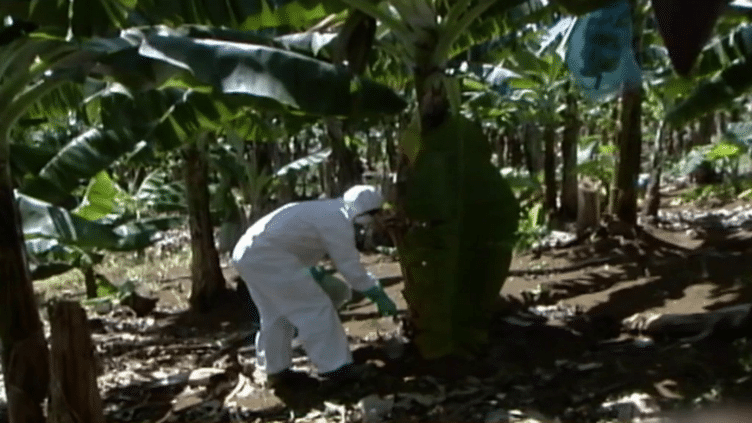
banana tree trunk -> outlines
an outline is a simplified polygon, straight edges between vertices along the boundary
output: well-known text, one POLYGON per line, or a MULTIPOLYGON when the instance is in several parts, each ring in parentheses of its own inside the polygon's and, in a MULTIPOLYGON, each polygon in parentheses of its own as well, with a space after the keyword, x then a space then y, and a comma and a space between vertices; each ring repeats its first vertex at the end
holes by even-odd
POLYGON ((471 356, 482 349, 488 340, 488 332, 493 306, 505 279, 511 259, 512 237, 517 228, 518 209, 511 189, 491 162, 491 147, 480 126, 459 114, 452 114, 445 89, 457 82, 447 79, 438 69, 428 66, 417 66, 415 75, 419 131, 408 131, 400 136, 407 151, 418 134, 419 152, 413 156, 403 155, 398 178, 397 210, 404 225, 395 240, 401 258, 400 262, 405 280, 404 296, 410 312, 410 332, 423 359, 441 359, 434 367, 453 362, 455 358, 471 356))
POLYGON ((715 114, 709 114, 700 119, 699 130, 699 145, 707 145, 711 143, 713 135, 715 134, 715 114))
POLYGON ((86 312, 76 301, 62 301, 49 308, 51 324, 51 358, 50 369, 54 381, 50 394, 49 423, 89 422, 94 423, 104 423, 103 405, 97 385, 98 367, 86 312))
POLYGON ((336 187, 335 196, 341 195, 349 187, 358 183, 361 179, 362 173, 359 164, 359 156, 353 149, 347 146, 345 142, 345 138, 344 123, 340 120, 333 118, 326 118, 326 123, 327 133, 332 150, 333 162, 336 174, 336 187))
POLYGON ((618 219, 629 224, 635 224, 637 219, 637 195, 636 191, 641 159, 641 146, 642 142, 641 131, 642 90, 638 88, 631 90, 626 90, 622 96, 621 129, 619 135, 619 161, 615 176, 615 188, 612 194, 613 206, 612 210, 618 219))
POLYGON ((97 297, 97 291, 96 276, 94 270, 92 266, 86 266, 80 271, 82 271, 84 278, 86 293, 88 299, 92 299, 97 297))
POLYGON ((48 393, 49 379, 49 352, 35 298, 28 268, 21 227, 21 221, 14 195, 10 172, 9 138, 7 133, 0 133, 0 339, 2 347, 2 361, 7 399, 9 421, 16 423, 25 422, 45 422, 42 405, 48 393))
POLYGON ((555 153, 555 127, 550 123, 545 125, 543 132, 544 152, 544 175, 545 197, 545 207, 549 216, 553 216, 557 208, 557 193, 555 153))
POLYGON ((397 163, 399 159, 399 156, 393 131, 389 125, 384 125, 385 143, 385 151, 388 167, 389 173, 397 171, 397 163))
POLYGON ((655 138, 651 161, 651 174, 650 183, 647 189, 645 215, 652 217, 657 216, 660 204, 660 180, 662 171, 663 149, 663 141, 665 130, 665 122, 661 122, 655 138))
POLYGON ((540 144, 541 136, 540 131, 536 124, 530 123, 526 123, 523 130, 524 152, 526 165, 531 176, 537 175, 542 170, 541 155, 541 142, 540 144))
POLYGON ((562 185, 560 201, 562 217, 568 220, 576 219, 578 211, 578 187, 576 167, 577 165, 577 150, 580 127, 576 97, 571 94, 567 95, 567 110, 561 144, 563 164, 562 165, 562 185))
POLYGON ((518 131, 513 131, 513 135, 510 135, 507 140, 509 144, 510 156, 510 163, 513 168, 517 169, 523 166, 524 160, 524 154, 522 142, 520 142, 520 137, 518 131))
MULTIPOLYGON (((637 218, 637 183, 640 169, 642 140, 641 131, 642 100, 643 96, 641 87, 627 89, 622 93, 621 102, 620 130, 618 135, 619 155, 619 162, 614 176, 614 190, 612 196, 612 211, 620 221, 630 224, 636 224, 637 218)), ((641 17, 636 2, 632 2, 633 18, 633 31, 634 36, 632 44, 633 50, 638 66, 641 66, 640 55, 642 44, 642 34, 647 18, 641 17)))
POLYGON ((207 143, 206 135, 202 135, 197 138, 196 142, 186 147, 185 179, 187 188, 187 196, 192 257, 191 266, 192 288, 189 301, 193 309, 200 312, 209 311, 215 304, 215 300, 226 291, 226 282, 221 270, 218 253, 215 245, 209 205, 207 143))

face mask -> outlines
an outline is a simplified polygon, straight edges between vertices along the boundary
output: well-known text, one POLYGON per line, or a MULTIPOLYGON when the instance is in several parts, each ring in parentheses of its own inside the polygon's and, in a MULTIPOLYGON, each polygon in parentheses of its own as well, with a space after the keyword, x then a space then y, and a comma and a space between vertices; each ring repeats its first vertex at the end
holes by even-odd
POLYGON ((362 226, 368 226, 372 224, 374 220, 373 216, 369 214, 364 214, 356 217, 355 216, 354 222, 362 226))

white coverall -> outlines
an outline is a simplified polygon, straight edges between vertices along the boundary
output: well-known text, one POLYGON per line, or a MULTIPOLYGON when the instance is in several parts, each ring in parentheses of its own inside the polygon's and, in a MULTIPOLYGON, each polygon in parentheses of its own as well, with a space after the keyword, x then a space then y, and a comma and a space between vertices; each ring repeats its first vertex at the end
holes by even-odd
POLYGON ((292 341, 294 337, 294 327, 298 328, 298 337, 309 358, 321 374, 332 371, 353 362, 345 332, 331 300, 313 278, 308 269, 328 254, 336 267, 353 289, 362 292, 377 285, 377 280, 360 264, 360 255, 356 248, 353 222, 358 215, 382 207, 383 199, 371 186, 355 186, 338 199, 299 202, 286 205, 265 216, 251 226, 236 244, 232 256, 233 264, 246 284, 260 314, 260 329, 256 335, 256 347, 258 366, 268 374, 275 374, 291 367, 292 361, 292 341))

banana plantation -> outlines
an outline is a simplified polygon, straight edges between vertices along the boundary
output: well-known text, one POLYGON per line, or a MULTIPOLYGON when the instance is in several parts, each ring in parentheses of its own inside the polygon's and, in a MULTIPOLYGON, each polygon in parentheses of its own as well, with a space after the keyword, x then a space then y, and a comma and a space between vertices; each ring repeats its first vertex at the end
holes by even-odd
MULTIPOLYGON (((3 0, 0 11, 0 422, 376 422, 399 421, 548 422, 739 422, 752 418, 752 204, 752 7, 750 0, 383 0, 3 0), (267 307, 233 267, 233 249, 251 225, 288 203, 337 199, 355 185, 372 185, 384 200, 383 217, 371 226, 355 222, 355 243, 362 264, 398 306, 391 319, 356 289, 330 295, 362 375, 346 384, 322 382, 318 389, 271 389, 256 338, 267 307)), ((291 360, 296 371, 315 377, 316 370, 296 327, 291 360)), ((345 281, 330 254, 319 263, 333 281, 345 281)))

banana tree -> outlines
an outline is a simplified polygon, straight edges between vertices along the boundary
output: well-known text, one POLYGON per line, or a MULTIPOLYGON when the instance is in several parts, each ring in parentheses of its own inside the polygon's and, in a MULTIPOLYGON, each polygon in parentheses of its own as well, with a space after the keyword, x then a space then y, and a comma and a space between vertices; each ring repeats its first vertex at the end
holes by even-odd
MULTIPOLYGON (((517 205, 510 188, 490 162, 490 148, 482 131, 476 124, 460 114, 461 96, 459 80, 446 74, 447 64, 463 47, 472 25, 507 19, 502 15, 518 2, 497 3, 465 1, 449 5, 430 1, 387 2, 345 1, 351 6, 377 19, 397 42, 392 51, 413 70, 411 85, 414 87, 416 102, 413 120, 400 136, 404 162, 399 177, 397 205, 405 225, 395 236, 405 280, 404 294, 411 311, 416 343, 425 359, 469 354, 478 350, 486 341, 489 313, 509 266, 517 216, 517 205)), ((485 41, 481 33, 475 42, 485 41)))

